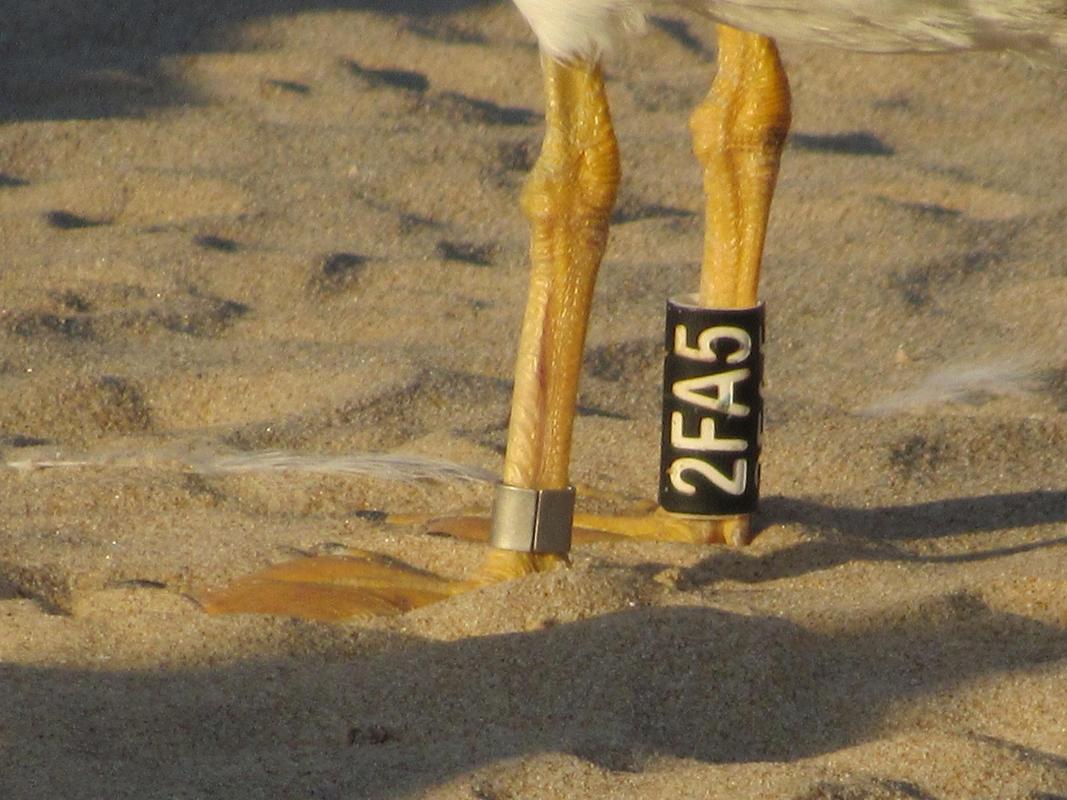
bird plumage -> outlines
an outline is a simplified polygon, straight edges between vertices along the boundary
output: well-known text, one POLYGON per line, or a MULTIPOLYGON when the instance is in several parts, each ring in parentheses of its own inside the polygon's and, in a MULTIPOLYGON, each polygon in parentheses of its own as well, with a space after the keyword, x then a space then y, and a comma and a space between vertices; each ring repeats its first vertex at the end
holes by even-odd
POLYGON ((608 48, 615 37, 623 31, 641 29, 649 3, 632 0, 513 0, 532 27, 544 51, 555 58, 591 57, 608 48))
POLYGON ((514 0, 536 33, 544 51, 558 58, 594 57, 609 46, 612 39, 625 30, 639 28, 645 14, 667 6, 684 6, 739 29, 752 31, 786 41, 797 41, 871 52, 943 52, 963 50, 1011 50, 1067 54, 1067 0, 514 0))

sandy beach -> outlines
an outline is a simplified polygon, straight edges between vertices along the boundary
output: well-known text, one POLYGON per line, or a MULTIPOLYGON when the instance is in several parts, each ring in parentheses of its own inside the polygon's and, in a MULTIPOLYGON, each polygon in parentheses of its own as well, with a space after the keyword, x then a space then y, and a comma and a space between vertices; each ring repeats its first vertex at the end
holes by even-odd
MULTIPOLYGON (((1006 54, 872 57, 785 44, 795 109, 768 241, 762 293, 769 313, 761 532, 748 549, 641 542, 576 547, 571 568, 482 589, 411 613, 330 624, 259 615, 206 616, 193 597, 294 555, 370 550, 452 578, 472 573, 485 547, 382 521, 384 514, 484 514, 493 491, 489 482, 269 469, 221 471, 224 458, 256 464, 272 451, 309 459, 379 453, 439 459, 494 476, 500 469, 509 411, 512 363, 527 284, 527 228, 516 199, 541 141, 543 104, 536 43, 520 15, 506 2, 28 2, 0 0, 0 618, 0 798, 753 798, 805 800, 1067 799, 1067 70, 1006 54)), ((607 63, 608 88, 623 156, 624 180, 590 326, 571 466, 581 511, 624 512, 655 496, 664 299, 697 286, 703 203, 685 122, 714 76, 714 29, 699 17, 660 11, 644 36, 623 42, 607 63)))

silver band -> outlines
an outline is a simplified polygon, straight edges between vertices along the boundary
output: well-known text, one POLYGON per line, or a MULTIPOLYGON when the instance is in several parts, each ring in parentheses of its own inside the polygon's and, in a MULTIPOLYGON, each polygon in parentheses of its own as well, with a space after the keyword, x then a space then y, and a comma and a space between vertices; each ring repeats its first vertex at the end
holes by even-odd
POLYGON ((490 544, 497 548, 522 552, 564 554, 570 552, 575 494, 574 488, 537 490, 497 484, 492 517, 490 544))

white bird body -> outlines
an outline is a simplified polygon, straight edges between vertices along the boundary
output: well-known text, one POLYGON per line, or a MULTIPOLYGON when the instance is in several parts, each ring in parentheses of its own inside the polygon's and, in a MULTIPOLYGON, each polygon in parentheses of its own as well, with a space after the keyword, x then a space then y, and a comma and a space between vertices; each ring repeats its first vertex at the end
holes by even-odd
POLYGON ((936 52, 1009 49, 1031 52, 1067 53, 1067 0, 513 0, 532 26, 544 50, 557 58, 590 57, 606 49, 620 31, 639 28, 646 12, 670 5, 688 7, 728 25, 786 41, 797 41, 871 52, 936 52))

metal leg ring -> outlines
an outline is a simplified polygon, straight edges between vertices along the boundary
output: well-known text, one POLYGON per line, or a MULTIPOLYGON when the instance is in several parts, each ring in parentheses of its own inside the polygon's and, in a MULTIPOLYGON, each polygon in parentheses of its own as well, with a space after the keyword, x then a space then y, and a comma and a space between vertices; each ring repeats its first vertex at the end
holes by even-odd
POLYGON ((497 548, 522 552, 539 553, 566 554, 570 551, 575 497, 575 488, 534 490, 499 483, 496 488, 492 518, 490 544, 497 548))

